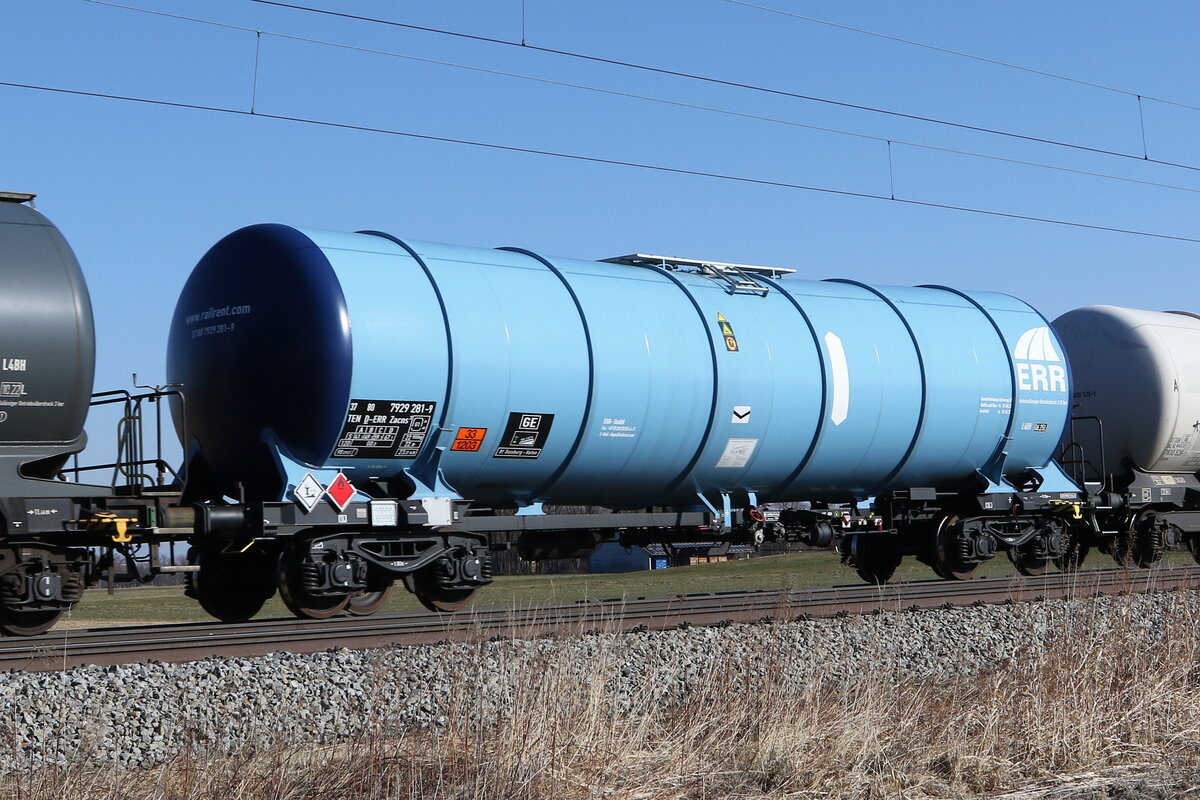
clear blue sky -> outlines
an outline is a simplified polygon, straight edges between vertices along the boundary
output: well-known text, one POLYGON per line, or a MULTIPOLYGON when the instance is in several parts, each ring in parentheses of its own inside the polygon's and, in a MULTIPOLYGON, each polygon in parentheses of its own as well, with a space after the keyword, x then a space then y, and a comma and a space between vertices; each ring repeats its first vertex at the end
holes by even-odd
MULTIPOLYGON (((534 155, 279 120, 261 115, 295 117, 884 196, 1073 222, 1200 239, 1200 110, 1160 101, 1200 106, 1200 6, 1184 0, 1138 5, 1107 0, 1009 3, 756 0, 752 4, 1125 90, 1112 92, 722 0, 609 0, 599 3, 540 0, 295 0, 302 4, 520 43, 573 52, 1136 156, 1125 158, 605 64, 537 50, 308 13, 242 0, 128 0, 133 6, 251 29, 217 27, 77 0, 3 0, 0 4, 0 81, 230 109, 229 114, 0 86, 0 188, 36 192, 38 208, 63 230, 82 263, 92 291, 99 345, 97 390, 127 385, 129 373, 162 381, 166 332, 177 293, 196 260, 221 236, 246 224, 276 222, 337 229, 382 229, 403 237, 489 246, 517 245, 552 255, 602 258, 636 251, 791 267, 807 278, 844 277, 885 284, 939 283, 1015 293, 1052 317, 1077 306, 1101 303, 1200 311, 1200 244, 995 217, 873 199, 534 155), (1164 188, 896 144, 882 138, 1180 187, 1164 188), (497 71, 604 89, 603 93, 502 75, 497 71), (372 53, 283 38, 276 33, 383 51, 372 53), (816 131, 801 125, 838 129, 877 139, 816 131), (651 95, 674 105, 617 94, 651 95)), ((110 438, 107 425, 89 427, 95 443, 110 438)))

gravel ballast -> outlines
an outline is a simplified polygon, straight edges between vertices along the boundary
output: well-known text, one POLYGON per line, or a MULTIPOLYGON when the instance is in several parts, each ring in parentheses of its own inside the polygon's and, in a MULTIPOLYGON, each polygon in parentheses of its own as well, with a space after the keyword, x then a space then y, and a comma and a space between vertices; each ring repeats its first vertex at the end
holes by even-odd
POLYGON ((76 668, 56 673, 10 673, 0 676, 0 717, 7 727, 0 750, 0 769, 10 772, 38 764, 110 763, 129 768, 150 767, 186 752, 199 757, 237 754, 253 748, 351 741, 370 725, 385 721, 389 728, 446 725, 447 715, 467 710, 487 716, 511 702, 512 694, 552 668, 556 685, 596 682, 619 703, 648 692, 667 698, 685 693, 710 670, 734 670, 742 681, 805 683, 852 680, 867 671, 892 675, 895 680, 952 680, 1041 653, 1063 627, 1084 625, 1091 636, 1113 627, 1153 640, 1163 620, 1200 605, 1200 595, 1191 591, 893 613, 836 619, 543 639, 329 652, 311 655, 279 653, 259 658, 215 658, 180 664, 156 663, 76 668), (474 694, 469 704, 449 695, 467 685, 474 694))

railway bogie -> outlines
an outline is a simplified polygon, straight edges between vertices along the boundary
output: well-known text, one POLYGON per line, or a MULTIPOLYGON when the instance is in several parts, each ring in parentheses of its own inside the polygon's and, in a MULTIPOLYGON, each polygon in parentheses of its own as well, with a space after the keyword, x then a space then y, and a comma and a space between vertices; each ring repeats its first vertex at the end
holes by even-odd
POLYGON ((57 546, 35 540, 25 542, 8 542, 0 547, 0 630, 11 635, 27 635, 44 631, 53 625, 61 615, 81 600, 85 588, 92 580, 94 572, 90 553, 85 548, 57 546))

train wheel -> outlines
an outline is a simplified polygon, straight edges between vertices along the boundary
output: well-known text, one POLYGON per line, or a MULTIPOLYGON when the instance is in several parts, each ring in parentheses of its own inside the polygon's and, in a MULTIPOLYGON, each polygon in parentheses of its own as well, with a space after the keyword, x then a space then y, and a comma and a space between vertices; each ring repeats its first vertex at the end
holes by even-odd
POLYGON ((968 580, 974 577, 978 570, 980 564, 964 565, 956 567, 952 567, 942 564, 934 571, 946 580, 968 580))
POLYGON ((959 527, 959 519, 957 515, 951 515, 942 519, 937 532, 935 544, 936 551, 934 571, 945 580, 966 580, 972 578, 979 569, 980 563, 966 563, 958 553, 961 542, 959 527))
POLYGON ((476 588, 450 588, 438 585, 432 566, 404 576, 404 583, 424 607, 431 611, 441 613, 451 613, 461 610, 469 604, 477 592, 476 588))
POLYGON ((1187 547, 1193 558, 1196 563, 1200 564, 1200 536, 1191 535, 1187 539, 1187 547))
POLYGON ((0 631, 9 636, 33 636, 49 630, 62 617, 64 609, 55 609, 31 611, 24 611, 0 604, 0 631))
POLYGON ((311 564, 306 564, 307 542, 293 540, 284 547, 278 562, 277 578, 280 597, 286 607, 297 617, 320 620, 330 618, 346 609, 350 601, 350 594, 326 596, 312 594, 308 587, 310 583, 309 576, 311 564))
POLYGON ((346 609, 352 616, 368 616, 380 610, 386 603, 390 597, 393 587, 389 585, 384 589, 377 591, 364 591, 350 596, 346 609))
POLYGON ((859 577, 868 584, 881 585, 886 584, 893 576, 902 559, 902 555, 892 543, 882 540, 882 536, 857 534, 853 536, 849 546, 849 559, 859 577))
POLYGON ((189 573, 188 595, 194 598, 208 614, 223 622, 243 622, 250 619, 261 610, 264 604, 275 592, 271 559, 261 547, 255 546, 243 553, 224 553, 219 546, 205 547, 193 547, 189 552, 189 562, 200 567, 198 571, 189 573))
POLYGON ((1036 576, 1044 574, 1049 564, 1049 559, 1034 556, 1018 548, 1010 548, 1007 552, 1009 560, 1013 563, 1019 573, 1026 576, 1036 576))

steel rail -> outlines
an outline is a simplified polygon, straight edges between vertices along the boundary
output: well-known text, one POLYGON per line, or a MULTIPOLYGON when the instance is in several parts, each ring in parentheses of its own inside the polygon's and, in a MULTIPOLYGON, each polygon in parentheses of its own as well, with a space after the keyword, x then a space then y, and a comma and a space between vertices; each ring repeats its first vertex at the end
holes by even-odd
POLYGON ((876 586, 852 585, 694 594, 661 598, 619 598, 554 605, 476 609, 443 616, 423 612, 376 615, 368 618, 348 616, 327 620, 273 619, 234 624, 215 622, 183 623, 52 631, 36 637, 0 639, 0 670, 53 671, 85 664, 110 665, 147 661, 183 662, 211 657, 257 656, 279 651, 310 653, 339 648, 364 649, 401 645, 480 641, 583 633, 670 629, 686 625, 712 625, 801 619, 1047 599, 1200 588, 1200 567, 1163 566, 1147 570, 1095 570, 1030 577, 1017 576, 957 581, 934 580, 876 586))

